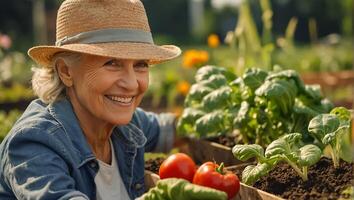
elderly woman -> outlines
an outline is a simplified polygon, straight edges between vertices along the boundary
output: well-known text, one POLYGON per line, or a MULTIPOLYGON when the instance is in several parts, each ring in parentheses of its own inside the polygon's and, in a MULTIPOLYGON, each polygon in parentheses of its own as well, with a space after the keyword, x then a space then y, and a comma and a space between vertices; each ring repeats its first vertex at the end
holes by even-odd
MULTIPOLYGON (((163 151, 171 148, 173 141, 173 125, 174 117, 166 114, 163 116, 145 112, 137 108, 149 83, 149 66, 178 57, 181 51, 177 46, 157 46, 153 42, 144 7, 139 0, 66 0, 59 9, 57 19, 57 41, 55 46, 37 46, 29 50, 30 57, 41 66, 34 71, 32 82, 34 92, 40 97, 31 103, 0 146, 0 199, 63 199, 87 199, 120 200, 133 199, 140 196, 145 192, 144 179, 144 152, 156 150, 163 151)), ((208 192, 208 198, 215 199, 210 193, 216 192, 197 187, 188 193, 208 192)), ((179 182, 178 187, 187 185, 183 182, 179 182)), ((156 190, 160 195, 167 191, 156 190)), ((178 180, 171 180, 166 184, 173 183, 178 180)), ((226 198, 223 192, 220 197, 226 198)))

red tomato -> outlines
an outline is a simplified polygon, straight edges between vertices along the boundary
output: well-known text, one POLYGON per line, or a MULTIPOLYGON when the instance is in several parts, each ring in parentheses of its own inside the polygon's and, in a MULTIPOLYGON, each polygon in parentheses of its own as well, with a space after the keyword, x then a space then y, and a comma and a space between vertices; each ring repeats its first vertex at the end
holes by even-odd
POLYGON ((223 191, 227 193, 229 199, 232 199, 238 192, 240 188, 240 182, 237 176, 237 175, 234 174, 230 172, 224 171, 223 167, 223 163, 219 166, 218 164, 211 162, 207 162, 205 163, 199 167, 194 176, 193 183, 195 184, 204 186, 216 189, 223 191))
POLYGON ((161 165, 159 169, 159 175, 161 179, 170 178, 182 178, 191 182, 193 181, 193 178, 196 171, 196 166, 193 160, 187 155, 183 153, 177 153, 168 157, 161 165))

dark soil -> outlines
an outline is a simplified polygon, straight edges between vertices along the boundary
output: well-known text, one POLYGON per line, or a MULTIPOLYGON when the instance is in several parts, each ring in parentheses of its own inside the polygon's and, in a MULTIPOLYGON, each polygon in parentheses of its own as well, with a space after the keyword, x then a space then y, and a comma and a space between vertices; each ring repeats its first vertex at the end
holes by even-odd
POLYGON ((247 165, 245 165, 243 166, 231 169, 228 169, 231 171, 239 177, 239 178, 241 182, 242 174, 242 173, 244 169, 247 165))
POLYGON ((161 157, 154 159, 150 159, 146 161, 145 162, 145 170, 148 170, 156 174, 159 174, 159 168, 162 163, 165 159, 166 158, 159 158, 161 157))
POLYGON ((335 169, 331 160, 327 158, 322 158, 317 164, 309 168, 308 176, 309 180, 304 182, 289 165, 285 163, 281 163, 269 173, 269 175, 256 182, 254 186, 259 189, 280 196, 285 199, 327 199, 329 200, 341 198, 349 198, 340 194, 342 191, 352 184, 353 176, 353 164, 347 163, 343 161, 340 162, 340 168, 335 169))
POLYGON ((218 136, 220 137, 210 138, 206 139, 209 141, 218 143, 231 148, 236 144, 235 140, 235 136, 218 136))

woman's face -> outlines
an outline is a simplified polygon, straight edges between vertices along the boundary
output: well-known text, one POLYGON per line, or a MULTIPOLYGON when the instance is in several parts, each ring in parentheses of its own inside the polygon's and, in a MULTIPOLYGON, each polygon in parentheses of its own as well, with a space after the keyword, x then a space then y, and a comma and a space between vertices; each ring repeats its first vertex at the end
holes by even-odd
POLYGON ((141 102, 144 92, 147 90, 149 82, 149 67, 146 61, 142 60, 128 60, 118 59, 88 55, 84 55, 81 61, 77 66, 69 67, 72 77, 72 87, 68 88, 69 92, 69 96, 72 102, 74 101, 73 105, 77 104, 76 107, 75 112, 82 112, 86 115, 94 120, 105 122, 114 125, 123 125, 129 123, 136 108, 141 102))

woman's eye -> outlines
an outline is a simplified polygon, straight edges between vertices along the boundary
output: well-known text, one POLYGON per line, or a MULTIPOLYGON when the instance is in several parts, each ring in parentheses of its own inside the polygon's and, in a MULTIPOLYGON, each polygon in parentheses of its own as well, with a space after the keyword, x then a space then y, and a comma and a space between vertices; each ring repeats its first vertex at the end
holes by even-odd
POLYGON ((145 69, 147 69, 149 66, 147 62, 143 61, 144 62, 139 62, 135 64, 135 68, 139 68, 140 70, 145 69))
POLYGON ((106 66, 114 66, 112 67, 116 66, 120 66, 120 63, 116 61, 118 60, 113 59, 111 60, 110 60, 103 65, 106 66))

